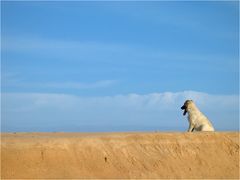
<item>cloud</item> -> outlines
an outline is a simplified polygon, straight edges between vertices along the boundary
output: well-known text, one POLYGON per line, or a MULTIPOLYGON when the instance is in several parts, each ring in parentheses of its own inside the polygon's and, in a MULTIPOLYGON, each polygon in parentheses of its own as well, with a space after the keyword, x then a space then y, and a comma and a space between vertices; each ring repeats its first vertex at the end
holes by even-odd
POLYGON ((91 131, 92 126, 96 128, 95 131, 107 130, 106 131, 116 130, 124 131, 123 127, 132 127, 127 130, 166 130, 166 129, 174 131, 185 130, 188 125, 186 117, 182 116, 181 106, 186 99, 193 99, 204 113, 211 119, 217 130, 237 130, 238 126, 239 102, 237 95, 214 95, 192 91, 178 92, 154 93, 142 95, 138 94, 119 95, 99 97, 85 97, 63 94, 22 93, 2 93, 2 131, 71 131, 75 130, 80 131, 91 131))
POLYGON ((71 57, 81 57, 90 56, 102 55, 106 53, 110 54, 113 53, 118 53, 124 51, 128 51, 129 47, 123 44, 115 43, 98 42, 92 41, 75 41, 60 39, 51 39, 39 37, 32 37, 6 36, 2 38, 2 52, 18 52, 30 54, 32 53, 46 56, 61 57, 67 58, 67 61, 72 60, 71 57))
POLYGON ((63 82, 27 82, 17 76, 11 76, 7 74, 8 75, 3 75, 2 80, 3 78, 3 87, 8 88, 14 87, 23 88, 42 88, 61 89, 88 89, 105 88, 113 85, 118 82, 116 81, 118 80, 101 80, 93 82, 83 83, 85 82, 73 82, 69 81, 63 82))
POLYGON ((113 77, 123 83, 125 87, 122 86, 120 90, 112 93, 121 93, 127 85, 130 89, 128 92, 143 92, 138 90, 142 83, 145 81, 147 93, 153 91, 151 83, 155 83, 159 90, 182 90, 190 87, 196 90, 220 93, 233 92, 237 92, 239 67, 238 64, 238 57, 234 55, 228 55, 220 53, 208 53, 200 54, 192 52, 180 52, 175 49, 170 51, 151 47, 131 44, 129 43, 123 44, 104 42, 93 42, 75 41, 37 37, 9 37, 3 37, 3 58, 2 65, 7 73, 11 71, 18 75, 17 78, 9 76, 2 78, 5 90, 23 91, 26 89, 32 92, 39 88, 38 92, 46 89, 55 90, 63 89, 68 90, 73 89, 77 90, 81 89, 86 90, 96 88, 110 87, 111 85, 115 85, 117 81, 110 79, 113 77), (95 82, 89 82, 89 80, 95 80, 95 82), (205 86, 201 86, 204 82, 205 86), (130 82, 133 85, 129 86, 130 82))
POLYGON ((215 54, 204 54, 204 55, 197 53, 185 53, 177 51, 162 49, 136 44, 127 44, 92 41, 73 41, 61 39, 51 39, 40 37, 32 37, 6 36, 2 38, 2 49, 3 53, 22 53, 31 57, 31 61, 36 61, 36 55, 38 58, 42 57, 40 61, 46 61, 50 62, 55 60, 59 61, 76 62, 86 62, 92 67, 93 63, 102 65, 104 63, 108 65, 113 64, 118 66, 115 67, 123 67, 146 68, 152 64, 157 64, 157 62, 165 62, 162 66, 157 66, 157 72, 162 67, 162 71, 169 67, 173 70, 181 70, 186 69, 190 64, 193 70, 209 71, 230 72, 228 71, 238 72, 238 57, 236 56, 232 57, 221 53, 215 54), (146 59, 150 60, 154 63, 146 64, 146 59), (34 56, 34 58, 30 56, 34 56))
POLYGON ((98 88, 102 88, 107 87, 112 85, 117 82, 114 80, 100 80, 102 81, 98 81, 91 83, 82 83, 72 82, 56 83, 50 83, 38 84, 39 86, 43 86, 42 85, 46 87, 55 88, 63 88, 80 89, 87 89, 98 88))

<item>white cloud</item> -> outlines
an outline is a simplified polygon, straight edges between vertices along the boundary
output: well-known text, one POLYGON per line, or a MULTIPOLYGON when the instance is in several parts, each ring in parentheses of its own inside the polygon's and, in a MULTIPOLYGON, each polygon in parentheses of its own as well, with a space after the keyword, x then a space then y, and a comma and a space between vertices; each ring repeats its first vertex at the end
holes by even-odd
MULTIPOLYGON (((162 50, 158 48, 136 44, 129 44, 115 43, 96 41, 72 41, 61 39, 50 39, 39 37, 31 37, 7 36, 2 38, 2 51, 23 52, 29 54, 33 53, 43 57, 49 56, 60 57, 56 59, 64 57, 66 61, 70 61, 77 57, 77 61, 80 57, 91 59, 91 57, 94 57, 94 61, 112 61, 114 57, 114 59, 118 59, 122 61, 122 57, 130 59, 132 61, 137 57, 136 61, 149 59, 150 58, 155 58, 165 60, 175 60, 188 63, 191 61, 208 63, 212 61, 216 64, 217 63, 221 63, 221 61, 225 60, 233 59, 236 63, 237 57, 233 58, 220 53, 216 54, 206 54, 204 55, 196 53, 193 54, 189 53, 183 53, 180 51, 170 51, 162 50)), ((234 64, 229 64, 230 67, 234 64)))
POLYGON ((193 99, 204 113, 210 118, 217 129, 224 130, 229 130, 238 128, 239 99, 237 95, 212 95, 204 93, 191 91, 186 91, 174 93, 170 92, 162 93, 155 93, 143 95, 137 94, 120 95, 100 97, 85 97, 63 94, 19 93, 2 93, 2 120, 3 130, 9 130, 18 129, 34 131, 36 127, 43 131, 58 129, 64 131, 68 127, 98 126, 100 128, 104 126, 106 130, 111 131, 111 126, 119 126, 123 125, 135 127, 139 126, 146 127, 150 126, 160 130, 167 127, 175 131, 187 128, 187 118, 182 116, 181 106, 186 99, 193 99))
POLYGON ((84 82, 73 82, 69 81, 63 82, 42 82, 44 83, 36 82, 26 82, 20 78, 18 77, 13 77, 15 78, 9 77, 3 77, 3 87, 9 87, 28 88, 44 88, 63 89, 88 89, 105 88, 113 85, 118 82, 116 81, 118 80, 102 80, 91 82, 86 83, 84 82))
MULTIPOLYGON (((70 63, 86 62, 93 68, 93 64, 100 66, 103 64, 109 67, 122 70, 127 67, 142 69, 145 69, 151 67, 151 70, 158 72, 169 68, 173 71, 188 70, 186 71, 199 71, 200 68, 202 72, 231 72, 238 73, 238 56, 234 57, 220 53, 214 54, 209 53, 204 55, 197 53, 184 53, 180 51, 164 50, 157 48, 136 44, 127 44, 93 41, 73 41, 61 39, 49 39, 41 37, 29 37, 7 36, 2 38, 2 52, 12 52, 23 53, 29 55, 33 55, 41 59, 41 61, 62 61, 70 63), (156 63, 160 61, 164 62, 160 66, 156 63), (154 63, 146 63, 147 59, 154 63), (156 64, 157 69, 156 70, 154 64, 156 64), (191 70, 188 67, 191 66, 191 70)), ((31 61, 36 61, 33 57, 31 61)), ((25 59, 17 59, 23 61, 25 59)))
POLYGON ((46 55, 50 56, 52 55, 56 57, 62 57, 60 56, 68 57, 67 61, 71 60, 71 57, 75 56, 80 57, 102 55, 106 53, 110 54, 125 51, 130 51, 129 47, 123 44, 109 43, 102 42, 86 41, 70 41, 59 39, 49 39, 37 37, 25 37, 11 36, 3 37, 2 48, 3 51, 24 52, 37 54, 46 56, 46 55))
POLYGON ((112 85, 117 82, 115 81, 117 80, 99 80, 101 81, 97 81, 90 83, 85 83, 71 82, 55 83, 47 83, 39 84, 39 85, 52 88, 64 88, 79 89, 83 89, 100 88, 107 87, 112 85))

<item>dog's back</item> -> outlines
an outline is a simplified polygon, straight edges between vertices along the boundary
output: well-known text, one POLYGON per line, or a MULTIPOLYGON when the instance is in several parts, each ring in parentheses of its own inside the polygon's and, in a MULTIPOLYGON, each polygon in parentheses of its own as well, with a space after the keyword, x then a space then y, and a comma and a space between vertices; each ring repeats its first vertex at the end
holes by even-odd
POLYGON ((188 117, 190 122, 191 121, 193 121, 191 122, 195 124, 194 129, 196 131, 214 131, 213 125, 211 123, 205 115, 199 111, 200 112, 196 114, 194 113, 190 113, 188 117))
POLYGON ((188 132, 189 131, 194 131, 192 130, 199 131, 214 131, 213 125, 211 123, 208 119, 197 107, 192 100, 187 100, 182 107, 182 109, 186 110, 184 112, 184 116, 188 111, 188 120, 190 124, 188 132))

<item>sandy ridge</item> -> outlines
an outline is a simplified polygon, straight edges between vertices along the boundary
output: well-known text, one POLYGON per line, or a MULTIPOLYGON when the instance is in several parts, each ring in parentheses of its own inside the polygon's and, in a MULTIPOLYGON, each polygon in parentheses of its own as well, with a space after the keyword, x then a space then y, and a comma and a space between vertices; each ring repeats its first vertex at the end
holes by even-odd
POLYGON ((46 179, 51 178, 216 178, 214 179, 224 178, 239 179, 239 132, 192 133, 175 133, 171 132, 167 133, 154 132, 144 133, 137 133, 15 133, 1 133, 1 178, 42 178, 46 179))

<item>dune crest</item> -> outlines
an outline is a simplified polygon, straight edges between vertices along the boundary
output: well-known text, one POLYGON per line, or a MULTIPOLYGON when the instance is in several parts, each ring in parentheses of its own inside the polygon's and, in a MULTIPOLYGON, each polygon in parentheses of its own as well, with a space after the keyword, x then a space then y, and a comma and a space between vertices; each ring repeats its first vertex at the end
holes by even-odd
POLYGON ((213 178, 217 179, 222 178, 239 178, 239 132, 190 133, 167 133, 151 132, 147 133, 91 133, 93 134, 82 133, 1 133, 1 179, 12 178, 57 178, 149 178, 213 178))

